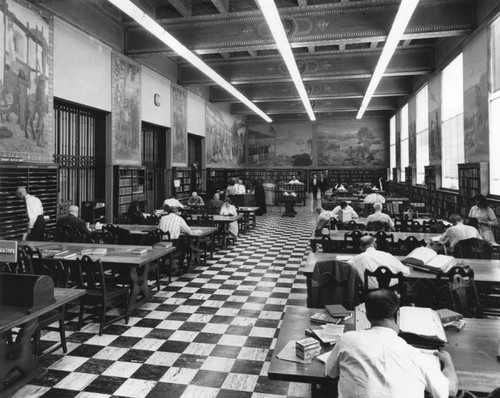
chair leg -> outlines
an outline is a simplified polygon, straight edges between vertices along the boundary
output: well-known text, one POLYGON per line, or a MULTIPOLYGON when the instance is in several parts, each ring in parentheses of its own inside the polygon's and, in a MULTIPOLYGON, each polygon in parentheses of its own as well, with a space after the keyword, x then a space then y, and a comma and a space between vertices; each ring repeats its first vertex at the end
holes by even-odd
POLYGON ((107 304, 106 300, 103 300, 102 304, 101 302, 101 315, 99 332, 99 336, 103 335, 102 334, 105 322, 105 318, 107 306, 107 304))
POLYGON ((67 348, 65 332, 65 306, 62 306, 61 311, 61 317, 59 321, 59 329, 61 342, 61 346, 64 354, 65 353, 67 352, 67 348))
POLYGON ((158 259, 158 261, 156 271, 157 288, 158 293, 161 289, 160 282, 160 263, 158 259))
POLYGON ((80 306, 78 322, 77 329, 78 331, 82 329, 81 328, 83 324, 83 316, 85 303, 83 297, 80 301, 80 306))

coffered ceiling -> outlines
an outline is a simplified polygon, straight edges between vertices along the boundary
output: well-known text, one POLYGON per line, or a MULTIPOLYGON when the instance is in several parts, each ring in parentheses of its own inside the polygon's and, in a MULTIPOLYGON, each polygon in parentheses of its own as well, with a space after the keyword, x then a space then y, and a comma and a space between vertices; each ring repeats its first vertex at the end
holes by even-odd
MULTIPOLYGON (((399 0, 275 0, 314 110, 318 119, 334 117, 355 117, 399 6, 399 0)), ((136 4, 159 23, 170 33, 242 92, 275 121, 288 120, 309 120, 285 65, 275 45, 264 17, 253 0, 135 0, 136 4)), ((440 48, 452 47, 467 37, 499 7, 494 0, 421 0, 389 65, 365 113, 365 117, 389 117, 416 86, 436 69, 440 48)), ((231 113, 247 116, 247 121, 261 121, 259 117, 191 65, 180 58, 161 42, 136 23, 124 16, 105 0, 84 0, 119 22, 123 39, 123 52, 134 59, 171 59, 177 63, 177 76, 179 85, 205 85, 209 87, 209 98, 211 102, 231 103, 231 113)), ((44 4, 52 0, 38 0, 44 4)))

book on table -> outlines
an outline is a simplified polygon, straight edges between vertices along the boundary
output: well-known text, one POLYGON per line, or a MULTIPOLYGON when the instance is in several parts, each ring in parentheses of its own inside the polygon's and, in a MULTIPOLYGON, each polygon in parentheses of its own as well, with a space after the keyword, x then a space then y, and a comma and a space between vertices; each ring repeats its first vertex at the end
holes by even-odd
POLYGON ((325 309, 332 317, 337 318, 342 318, 347 317, 351 315, 351 312, 346 309, 342 304, 331 304, 325 306, 325 309))
POLYGON ((443 324, 447 324, 447 323, 463 319, 463 314, 460 313, 446 308, 442 309, 440 309, 436 310, 436 312, 439 316, 443 324))
POLYGON ((325 311, 322 312, 315 313, 310 316, 311 323, 312 322, 322 324, 337 324, 341 322, 343 318, 335 318, 333 317, 325 311))
POLYGON ((415 268, 432 272, 446 272, 458 263, 457 259, 451 256, 439 254, 432 249, 425 247, 419 247, 415 249, 402 260, 403 263, 415 268))
POLYGON ((318 340, 323 344, 327 344, 331 345, 336 343, 343 335, 345 325, 330 324, 316 325, 312 324, 306 329, 305 334, 309 336, 313 337, 318 340))
POLYGON ((406 340, 410 344, 418 347, 431 348, 435 348, 442 347, 447 340, 441 320, 437 312, 429 308, 403 306, 399 310, 398 320, 400 331, 399 336, 406 340))

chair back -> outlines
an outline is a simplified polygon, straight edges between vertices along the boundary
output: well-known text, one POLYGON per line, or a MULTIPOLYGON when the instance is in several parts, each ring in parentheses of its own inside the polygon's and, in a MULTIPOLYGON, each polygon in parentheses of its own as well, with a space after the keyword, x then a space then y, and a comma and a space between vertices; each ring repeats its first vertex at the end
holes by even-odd
POLYGON ((418 240, 416 237, 412 236, 408 236, 405 240, 400 239, 398 240, 397 245, 395 251, 399 255, 407 255, 413 251, 415 249, 422 246, 426 246, 425 240, 418 240))
POLYGON ((367 224, 366 229, 369 231, 390 231, 390 228, 388 224, 384 222, 378 221, 374 221, 376 222, 371 222, 367 224))
POLYGON ((70 270, 69 266, 65 266, 61 261, 49 261, 44 263, 42 267, 42 273, 49 276, 53 279, 55 287, 66 288, 69 286, 70 274, 70 270))
POLYGON ((352 231, 357 230, 365 230, 365 225, 361 223, 356 223, 356 221, 352 220, 347 223, 344 223, 344 229, 352 231))
POLYGON ((114 232, 116 236, 117 240, 116 244, 124 245, 128 245, 132 244, 132 239, 130 230, 115 226, 115 228, 114 232))
POLYGON ((400 215, 396 215, 394 219, 395 230, 399 232, 407 232, 409 229, 409 221, 405 217, 400 215))
POLYGON ((394 273, 386 266, 379 266, 375 271, 371 271, 365 268, 364 275, 364 293, 366 294, 371 290, 369 287, 369 282, 370 278, 376 278, 378 287, 378 289, 389 289, 397 291, 399 293, 402 303, 406 303, 406 288, 405 279, 402 272, 394 273), (397 283, 391 286, 391 282, 395 280, 397 283))
POLYGON ((158 225, 159 223, 160 217, 154 214, 148 215, 150 216, 145 217, 145 224, 148 225, 158 225))
POLYGON ((408 225, 409 231, 414 232, 423 232, 423 228, 421 224, 418 221, 414 220, 412 221, 410 221, 408 225))
POLYGON ((387 252, 392 253, 393 248, 394 244, 394 235, 390 234, 388 234, 384 231, 379 231, 374 234, 376 241, 377 249, 383 251, 387 252))
POLYGON ((432 233, 444 233, 449 226, 444 224, 443 221, 437 221, 433 223, 432 224, 432 219, 429 224, 429 232, 432 233))
POLYGON ((18 250, 18 258, 17 263, 15 269, 15 273, 22 274, 34 274, 33 255, 33 251, 30 247, 26 246, 19 246, 17 250, 18 250))
POLYGON ((115 244, 117 243, 116 228, 115 226, 111 224, 106 224, 108 225, 103 225, 102 229, 102 233, 100 238, 103 243, 108 244, 115 244))
POLYGON ((459 241, 454 247, 453 253, 454 257, 458 258, 481 259, 491 259, 492 255, 492 247, 490 243, 484 240, 476 238, 470 238, 463 240, 459 241))
POLYGON ((93 261, 89 256, 85 255, 78 260, 78 272, 79 274, 78 287, 83 289, 92 290, 100 290, 104 294, 106 294, 106 286, 104 272, 102 264, 99 259, 93 261))
POLYGON ((451 303, 454 310, 464 315, 464 317, 483 317, 476 286, 474 280, 474 271, 471 269, 458 266, 454 266, 446 273, 442 273, 438 274, 438 278, 447 279, 451 303))
POLYGON ((203 226, 214 226, 214 219, 213 215, 210 215, 205 213, 198 216, 198 224, 196 225, 203 226))
POLYGON ((353 253, 360 253, 361 251, 360 244, 360 240, 362 236, 367 235, 358 230, 353 230, 355 231, 350 231, 345 233, 344 236, 344 249, 347 250, 352 250, 353 253))
POLYGON ((335 248, 335 241, 333 241, 329 235, 322 235, 320 242, 322 248, 322 252, 327 253, 333 253, 336 251, 335 248))
POLYGON ((141 236, 141 245, 150 246, 152 246, 160 241, 163 234, 162 230, 158 228, 158 229, 153 230, 146 233, 141 236))

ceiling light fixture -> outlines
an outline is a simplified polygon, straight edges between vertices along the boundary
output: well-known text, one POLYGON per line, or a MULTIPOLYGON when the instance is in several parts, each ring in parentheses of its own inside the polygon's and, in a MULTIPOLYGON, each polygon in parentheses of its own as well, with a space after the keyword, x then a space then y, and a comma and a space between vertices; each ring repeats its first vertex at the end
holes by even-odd
POLYGON ((143 27, 168 46, 180 56, 186 60, 231 94, 238 99, 267 122, 272 122, 272 119, 222 77, 192 52, 183 45, 143 11, 129 0, 107 0, 137 22, 143 27))
POLYGON ((317 120, 316 119, 304 85, 288 40, 276 6, 273 0, 256 0, 256 2, 260 8, 265 18, 281 54, 283 58, 298 92, 311 121, 317 120))
POLYGON ((411 17, 419 2, 419 0, 402 0, 390 32, 387 39, 381 55, 375 69, 364 97, 360 108, 357 114, 356 118, 361 119, 387 67, 408 24, 411 17))

